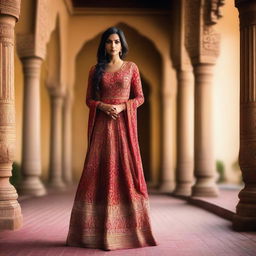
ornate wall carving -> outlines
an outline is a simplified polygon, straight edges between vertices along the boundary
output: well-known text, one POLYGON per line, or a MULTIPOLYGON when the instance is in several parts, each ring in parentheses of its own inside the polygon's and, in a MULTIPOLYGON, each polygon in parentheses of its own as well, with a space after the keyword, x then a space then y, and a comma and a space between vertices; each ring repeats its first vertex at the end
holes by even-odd
POLYGON ((6 14, 12 16, 13 16, 17 19, 19 18, 20 12, 20 4, 21 0, 0 0, 0 6, 1 14, 6 14))
POLYGON ((36 14, 35 17, 35 26, 34 33, 28 34, 18 34, 17 37, 17 48, 20 58, 26 57, 30 57, 34 56, 39 57, 43 59, 45 58, 46 50, 46 46, 50 32, 48 23, 49 17, 49 13, 50 13, 49 9, 50 3, 49 5, 48 0, 37 0, 36 10, 34 10, 36 14))
POLYGON ((11 44, 13 45, 14 35, 14 31, 12 30, 12 26, 9 24, 2 24, 0 28, 0 35, 1 43, 6 46, 6 45, 11 44))
POLYGON ((189 53, 192 58, 197 54, 198 50, 198 46, 199 42, 198 42, 200 34, 200 21, 197 17, 201 16, 200 15, 200 0, 189 1, 191 0, 185 0, 185 6, 184 4, 185 12, 185 46, 189 53))
POLYGON ((192 1, 186 0, 185 10, 186 14, 186 29, 185 44, 188 51, 191 57, 193 63, 210 63, 214 64, 219 54, 220 34, 215 30, 213 25, 216 24, 217 20, 222 16, 220 8, 224 5, 224 0, 198 0, 192 1))
POLYGON ((32 34, 21 34, 23 35, 18 34, 16 40, 17 46, 17 50, 20 58, 27 57, 29 57, 36 56, 35 43, 35 36, 32 34))
POLYGON ((208 10, 206 13, 206 24, 211 25, 216 24, 219 18, 223 17, 221 8, 224 4, 224 0, 211 0, 207 2, 206 2, 208 10))
POLYGON ((14 68, 13 57, 14 35, 14 25, 15 23, 12 17, 6 17, 6 23, 0 22, 0 68, 1 66, 0 75, 0 133, 0 153, 1 151, 0 163, 12 162, 14 160, 15 148, 15 120, 14 97, 14 68))
POLYGON ((45 58, 46 50, 46 46, 51 30, 49 33, 49 16, 50 12, 49 8, 50 4, 48 0, 38 0, 38 3, 36 13, 37 13, 36 20, 35 34, 36 48, 37 55, 42 57, 43 59, 45 58))
POLYGON ((217 58, 219 54, 220 40, 220 34, 216 32, 216 30, 211 26, 204 25, 202 30, 203 30, 202 36, 201 39, 201 45, 200 43, 201 48, 200 53, 204 56, 213 56, 217 58))

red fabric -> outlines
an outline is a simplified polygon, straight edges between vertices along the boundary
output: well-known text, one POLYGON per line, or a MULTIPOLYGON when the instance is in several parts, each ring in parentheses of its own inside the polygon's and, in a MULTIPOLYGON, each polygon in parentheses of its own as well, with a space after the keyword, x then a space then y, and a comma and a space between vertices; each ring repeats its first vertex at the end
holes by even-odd
POLYGON ((148 213, 149 206, 147 189, 144 177, 138 141, 137 126, 137 109, 144 101, 139 71, 136 65, 132 62, 124 62, 122 68, 116 72, 105 72, 102 79, 102 83, 100 101, 111 104, 117 104, 126 103, 126 109, 119 114, 119 116, 116 121, 97 108, 99 101, 92 99, 92 81, 94 66, 90 70, 87 90, 86 103, 90 109, 88 124, 88 147, 83 171, 78 186, 71 215, 67 244, 70 245, 105 249, 109 250, 147 246, 156 244, 151 231, 150 221, 148 213), (131 92, 135 97, 130 98, 131 92))

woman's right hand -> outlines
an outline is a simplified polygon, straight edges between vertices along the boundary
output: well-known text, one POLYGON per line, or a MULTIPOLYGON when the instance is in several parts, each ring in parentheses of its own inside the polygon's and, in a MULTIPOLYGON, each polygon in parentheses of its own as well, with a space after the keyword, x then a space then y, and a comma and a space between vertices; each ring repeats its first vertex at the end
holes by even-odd
POLYGON ((98 107, 100 110, 104 112, 112 118, 115 119, 118 117, 118 113, 117 115, 115 106, 113 106, 113 105, 101 102, 100 103, 98 107))

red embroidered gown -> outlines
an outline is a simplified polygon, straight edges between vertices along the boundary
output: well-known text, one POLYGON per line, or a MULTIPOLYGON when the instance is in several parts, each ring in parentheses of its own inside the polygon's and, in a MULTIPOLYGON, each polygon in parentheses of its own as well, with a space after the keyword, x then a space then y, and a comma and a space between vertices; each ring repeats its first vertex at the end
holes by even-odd
POLYGON ((100 100, 105 103, 114 104, 126 103, 126 110, 119 113, 119 117, 115 120, 97 108, 99 101, 93 100, 91 91, 92 85, 92 79, 95 68, 94 66, 90 69, 86 99, 86 103, 90 109, 88 125, 88 147, 83 170, 76 193, 70 219, 69 230, 66 243, 67 245, 110 250, 148 246, 156 245, 151 229, 149 215, 149 206, 147 189, 144 177, 137 135, 137 109, 144 101, 139 71, 135 63, 131 62, 125 61, 120 69, 115 72, 103 72, 100 100), (131 100, 130 96, 130 91, 134 96, 131 100))

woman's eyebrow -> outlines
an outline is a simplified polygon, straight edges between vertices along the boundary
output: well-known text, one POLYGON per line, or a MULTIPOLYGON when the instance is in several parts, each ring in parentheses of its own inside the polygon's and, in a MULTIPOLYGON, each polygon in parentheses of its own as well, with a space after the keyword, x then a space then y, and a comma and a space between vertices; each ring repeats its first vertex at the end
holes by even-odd
POLYGON ((107 41, 112 41, 110 42, 116 41, 120 41, 120 39, 116 39, 112 40, 111 39, 107 39, 107 41))

